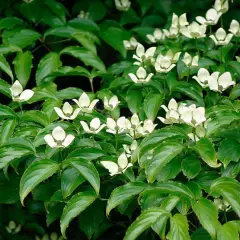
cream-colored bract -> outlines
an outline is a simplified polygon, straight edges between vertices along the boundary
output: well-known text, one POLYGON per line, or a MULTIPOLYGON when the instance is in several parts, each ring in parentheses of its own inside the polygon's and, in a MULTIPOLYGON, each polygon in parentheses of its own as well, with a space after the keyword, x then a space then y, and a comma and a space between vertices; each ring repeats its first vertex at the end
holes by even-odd
POLYGON ((205 18, 201 16, 197 16, 196 19, 200 24, 207 25, 216 25, 218 23, 220 16, 221 18, 222 13, 217 11, 216 9, 212 8, 208 10, 206 14, 205 18))
POLYGON ((231 32, 234 36, 239 37, 240 37, 240 25, 238 21, 234 20, 233 19, 230 25, 229 32, 231 32))
POLYGON ((131 37, 130 40, 125 40, 124 39, 123 44, 126 50, 135 50, 138 44, 138 41, 133 37, 131 37))
POLYGON ((63 119, 68 120, 74 120, 78 115, 80 111, 80 108, 78 108, 74 110, 72 106, 67 102, 65 102, 62 109, 57 107, 54 107, 54 109, 58 116, 63 119))
POLYGON ((104 97, 104 108, 110 111, 112 111, 119 105, 120 101, 119 101, 117 96, 115 95, 113 96, 109 99, 106 97, 104 97))
POLYGON ((106 125, 107 124, 102 124, 102 126, 99 118, 95 118, 91 120, 89 126, 88 125, 85 121, 80 121, 80 125, 81 124, 83 128, 86 133, 94 134, 98 134, 106 125))
POLYGON ((197 55, 193 57, 188 53, 186 52, 184 55, 183 59, 182 60, 185 64, 186 66, 191 67, 196 67, 198 66, 199 56, 197 55))
POLYGON ((146 36, 151 43, 156 43, 165 39, 165 36, 163 32, 158 28, 156 28, 153 33, 154 34, 147 34, 146 36))
POLYGON ((149 73, 148 76, 146 71, 143 67, 139 67, 136 73, 136 75, 132 73, 129 73, 128 75, 131 79, 134 82, 138 84, 139 83, 148 83, 151 79, 154 74, 153 73, 149 73))
POLYGON ((107 118, 106 125, 107 127, 106 132, 113 134, 119 134, 128 132, 131 127, 131 125, 130 121, 123 116, 124 117, 120 117, 116 122, 115 120, 111 118, 107 118))
POLYGON ((197 39, 200 38, 204 38, 206 35, 206 25, 201 25, 194 21, 188 26, 181 27, 180 31, 185 37, 189 38, 193 38, 197 39))
POLYGON ((63 128, 59 126, 58 126, 54 128, 51 134, 48 134, 44 136, 44 139, 48 145, 52 148, 65 148, 69 146, 73 141, 76 138, 71 134, 69 134, 67 135, 63 128))
POLYGON ((115 0, 115 4, 117 9, 120 11, 128 11, 131 5, 131 1, 129 0, 115 0))
POLYGON ((215 0, 214 6, 213 7, 217 12, 222 13, 226 13, 229 9, 229 4, 228 0, 215 0))
POLYGON ((133 58, 137 60, 137 62, 134 62, 134 65, 136 65, 140 66, 144 61, 149 60, 150 60, 150 62, 153 57, 155 53, 156 49, 156 47, 151 47, 145 51, 145 49, 143 45, 139 43, 138 44, 136 50, 136 54, 133 55, 133 58))
POLYGON ((223 28, 219 28, 214 35, 212 35, 208 36, 213 40, 216 45, 228 45, 230 42, 233 36, 233 34, 231 33, 227 34, 226 32, 223 28))
POLYGON ((29 89, 23 90, 23 88, 19 81, 17 80, 16 80, 13 85, 9 88, 12 96, 13 101, 18 102, 24 102, 30 100, 34 94, 34 91, 33 91, 29 89))

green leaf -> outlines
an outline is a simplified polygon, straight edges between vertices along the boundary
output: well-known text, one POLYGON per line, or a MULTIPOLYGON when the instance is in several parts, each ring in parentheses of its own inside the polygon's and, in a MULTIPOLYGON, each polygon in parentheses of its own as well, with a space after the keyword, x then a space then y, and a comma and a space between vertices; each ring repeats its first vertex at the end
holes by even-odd
POLYGON ((23 113, 25 114, 19 119, 22 121, 30 122, 34 122, 39 124, 45 127, 49 125, 50 123, 49 119, 47 115, 47 114, 42 111, 34 110, 30 110, 23 113))
POLYGON ((224 197, 223 198, 227 200, 227 202, 231 205, 233 209, 237 214, 240 218, 240 199, 239 195, 240 191, 240 186, 239 182, 234 179, 225 177, 222 177, 217 179, 212 183, 211 187, 211 191, 219 194, 224 197))
POLYGON ((9 53, 22 51, 22 49, 16 46, 10 45, 6 45, 2 44, 1 46, 0 44, 0 54, 7 54, 9 53))
POLYGON ((53 52, 49 52, 51 53, 46 54, 41 60, 38 65, 36 73, 36 81, 37 85, 38 85, 44 81, 46 81, 44 82, 51 81, 55 78, 53 77, 47 77, 51 74, 62 65, 59 54, 53 52))
POLYGON ((46 38, 48 36, 56 36, 66 38, 71 38, 72 34, 76 33, 77 30, 75 28, 65 25, 64 26, 60 26, 51 28, 47 30, 44 34, 44 38, 46 38))
POLYGON ((43 159, 36 161, 33 163, 27 168, 22 176, 20 184, 20 199, 23 206, 23 202, 26 197, 38 184, 52 176, 52 175, 58 171, 59 167, 59 165, 55 162, 49 159, 43 159))
POLYGON ((74 68, 69 66, 63 66, 57 69, 52 73, 51 74, 50 76, 56 77, 61 76, 83 76, 89 78, 90 78, 90 74, 88 70, 82 67, 78 66, 74 68))
POLYGON ((32 60, 33 56, 31 52, 29 51, 25 51, 27 52, 18 52, 16 57, 14 60, 14 68, 16 76, 18 80, 25 89, 25 87, 30 77, 32 65, 32 60))
POLYGON ((90 19, 78 18, 74 18, 76 19, 73 19, 68 22, 69 26, 70 26, 77 29, 81 30, 85 30, 91 32, 97 31, 96 32, 100 30, 98 25, 93 21, 90 19))
POLYGON ((109 199, 108 200, 106 211, 106 214, 109 215, 110 211, 120 204, 124 203, 124 201, 131 199, 135 196, 137 195, 144 190, 147 186, 147 184, 142 182, 133 182, 131 183, 127 183, 126 185, 115 188, 111 194, 109 199))
POLYGON ((10 107, 0 104, 0 120, 8 118, 18 118, 18 116, 16 114, 10 107))
POLYGON ((196 145, 194 148, 194 150, 198 152, 204 162, 206 162, 210 167, 217 168, 222 164, 217 162, 217 158, 213 143, 207 138, 201 138, 196 144, 196 145))
POLYGON ((4 121, 1 127, 0 136, 0 145, 4 144, 8 139, 12 136, 14 131, 17 124, 17 123, 16 119, 6 119, 8 120, 4 121))
POLYGON ((94 53, 84 48, 76 46, 72 46, 65 48, 60 52, 61 56, 63 54, 67 54, 79 59, 80 60, 87 66, 90 66, 102 72, 104 72, 106 71, 105 66, 101 59, 94 53))
POLYGON ((0 69, 8 75, 13 81, 13 76, 10 66, 3 55, 1 53, 0 55, 0 69))
POLYGON ((201 170, 201 164, 199 160, 196 156, 192 155, 188 155, 187 157, 183 159, 182 164, 182 170, 184 175, 189 179, 195 178, 201 170))
POLYGON ((234 162, 238 162, 240 157, 240 144, 237 140, 228 138, 227 139, 221 142, 218 149, 218 157, 220 161, 224 164, 224 168, 226 168, 228 164, 232 161, 234 162))
POLYGON ((143 108, 146 115, 148 119, 154 120, 156 118, 158 111, 159 110, 161 105, 163 101, 163 96, 162 96, 158 93, 152 94, 154 93, 150 93, 145 97, 144 101, 143 108))
POLYGON ((13 28, 18 25, 23 25, 24 23, 25 22, 21 19, 16 17, 5 17, 7 18, 2 18, 0 21, 0 29, 9 29, 13 28))
POLYGON ((162 216, 164 217, 170 215, 169 213, 165 211, 160 208, 153 208, 142 212, 140 216, 135 220, 127 230, 124 240, 134 240, 142 233, 158 220, 162 216))
POLYGON ((217 240, 225 240, 229 239, 234 240, 239 240, 239 236, 238 229, 232 222, 228 222, 226 223, 218 229, 217 236, 217 240))
POLYGON ((11 93, 9 87, 10 89, 10 85, 5 81, 1 79, 0 80, 0 93, 1 93, 10 98, 11 98, 11 93))
POLYGON ((216 239, 217 229, 217 228, 220 224, 218 221, 218 212, 215 204, 210 201, 210 200, 203 198, 202 198, 196 202, 192 207, 192 208, 194 212, 197 216, 202 226, 206 229, 213 239, 216 239))
POLYGON ((79 215, 82 212, 90 205, 95 201, 96 197, 97 197, 95 193, 90 191, 85 191, 87 192, 81 192, 75 195, 70 199, 65 207, 64 207, 60 222, 61 231, 62 235, 66 238, 66 230, 70 223, 72 219, 79 215))
POLYGON ((238 85, 235 85, 232 89, 230 93, 230 98, 234 100, 235 99, 237 99, 240 95, 240 84, 236 84, 238 85))
POLYGON ((57 95, 57 97, 63 100, 68 99, 79 98, 83 92, 82 89, 71 87, 63 89, 59 91, 58 91, 56 95, 57 95))
POLYGON ((29 29, 15 29, 13 30, 7 31, 5 30, 2 35, 3 43, 9 45, 13 45, 21 48, 22 49, 32 44, 38 39, 39 39, 41 35, 37 32, 29 29))
POLYGON ((209 235, 207 231, 203 228, 199 228, 191 235, 191 239, 194 240, 204 240, 202 239, 207 240, 212 240, 211 236, 209 235))
POLYGON ((191 240, 190 237, 188 230, 189 226, 188 225, 188 221, 186 216, 179 214, 175 214, 174 216, 170 218, 170 230, 167 236, 168 239, 171 240, 191 240))
POLYGON ((133 86, 128 89, 126 96, 126 101, 131 112, 134 113, 138 113, 142 105, 142 95, 141 88, 133 85, 133 86))
POLYGON ((71 195, 76 188, 82 183, 85 181, 85 178, 79 174, 79 170, 78 172, 77 170, 72 168, 67 168, 63 173, 61 179, 61 188, 62 194, 64 199, 71 195))
POLYGON ((71 158, 66 161, 79 172, 92 186, 98 195, 99 194, 100 186, 100 178, 98 172, 95 167, 94 164, 89 161, 85 159, 77 158, 71 158))
POLYGON ((184 145, 182 143, 178 142, 170 141, 166 141, 161 144, 154 150, 153 157, 151 160, 144 164, 146 169, 146 173, 148 180, 150 183, 154 182, 157 176, 163 167, 175 157, 179 154, 180 154, 183 149, 184 149, 184 145))
POLYGON ((100 33, 100 37, 108 44, 115 49, 121 54, 123 58, 127 58, 126 57, 127 52, 123 44, 123 40, 124 40, 128 39, 125 32, 122 29, 114 27, 110 27, 105 30, 101 30, 100 33))

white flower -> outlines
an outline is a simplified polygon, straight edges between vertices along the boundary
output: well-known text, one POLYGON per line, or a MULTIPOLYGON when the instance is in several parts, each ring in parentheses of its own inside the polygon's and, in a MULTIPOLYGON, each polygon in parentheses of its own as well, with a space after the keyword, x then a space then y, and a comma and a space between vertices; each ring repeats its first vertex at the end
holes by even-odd
POLYGON ((74 136, 70 134, 66 135, 65 131, 59 126, 57 126, 57 127, 53 129, 52 134, 49 134, 45 135, 44 139, 48 145, 52 148, 64 148, 70 145, 75 138, 74 136))
POLYGON ((236 56, 236 59, 239 63, 240 61, 240 57, 238 56, 236 56))
POLYGON ((132 73, 130 73, 128 74, 132 81, 136 83, 145 83, 149 82, 154 74, 153 73, 149 73, 148 76, 146 71, 143 67, 139 67, 136 73, 136 75, 132 73))
POLYGON ((110 161, 101 161, 101 163, 104 167, 105 168, 109 170, 110 174, 110 176, 113 176, 119 174, 124 173, 128 168, 134 166, 130 163, 128 163, 128 159, 125 153, 124 152, 118 157, 118 161, 117 163, 110 161))
POLYGON ((237 37, 240 37, 240 25, 238 21, 234 20, 231 21, 233 22, 231 22, 229 31, 237 37))
POLYGON ((112 134, 119 134, 127 132, 131 127, 131 124, 129 120, 124 117, 120 117, 116 122, 115 120, 111 118, 107 118, 106 125, 107 127, 106 132, 108 132, 112 134))
POLYGON ((170 71, 177 65, 175 64, 178 60, 180 56, 181 52, 178 52, 174 54, 170 49, 165 56, 164 56, 160 54, 158 56, 155 63, 155 69, 157 72, 166 73, 170 71))
POLYGON ((50 236, 47 234, 46 234, 41 238, 37 236, 36 236, 35 240, 64 240, 63 236, 58 237, 57 233, 53 232, 50 236))
POLYGON ((222 92, 226 90, 229 86, 235 85, 235 83, 232 79, 230 72, 226 72, 224 73, 219 77, 220 72, 214 72, 209 78, 208 83, 210 90, 212 90, 218 92, 222 92))
POLYGON ((90 129, 88 125, 85 121, 80 121, 81 124, 83 128, 86 133, 97 134, 106 126, 106 124, 102 124, 102 126, 99 118, 95 118, 91 120, 90 125, 90 129))
POLYGON ((215 35, 210 35, 210 37, 214 42, 217 45, 228 45, 231 40, 233 36, 233 34, 229 33, 228 35, 226 32, 223 28, 219 28, 216 32, 215 35))
POLYGON ((137 149, 138 145, 137 141, 135 139, 130 146, 123 144, 123 147, 128 158, 131 157, 132 153, 137 149))
POLYGON ((200 138, 201 138, 205 137, 206 133, 206 131, 205 126, 200 125, 196 127, 194 133, 189 133, 188 135, 190 139, 194 142, 196 142, 200 140, 200 138))
POLYGON ((178 104, 174 98, 172 98, 169 102, 168 106, 162 105, 161 106, 166 112, 166 119, 161 117, 158 117, 159 120, 165 124, 168 124, 179 123, 179 117, 180 117, 178 112, 178 108, 179 108, 178 104))
POLYGON ((172 26, 168 29, 170 30, 163 29, 164 35, 168 38, 177 38, 179 34, 179 28, 175 26, 172 26))
POLYGON ((148 49, 145 52, 145 49, 143 45, 139 43, 138 44, 136 50, 136 56, 134 53, 133 58, 137 60, 137 62, 134 62, 134 65, 141 65, 141 63, 149 59, 151 60, 153 57, 155 53, 156 49, 156 47, 152 47, 148 49))
POLYGON ((137 45, 138 45, 138 41, 133 37, 132 36, 128 42, 128 40, 124 40, 123 43, 126 50, 132 50, 136 49, 137 45))
POLYGON ((197 107, 195 106, 197 105, 193 104, 189 106, 181 106, 180 117, 181 121, 182 121, 187 124, 191 126, 196 127, 202 123, 206 121, 205 112, 205 108, 203 107, 197 107))
POLYGON ((216 10, 213 8, 212 8, 207 11, 206 16, 205 18, 201 16, 197 16, 196 19, 200 24, 211 25, 216 25, 219 20, 219 19, 222 14, 220 11, 220 13, 216 10))
POLYGON ((130 134, 131 136, 136 138, 144 136, 148 134, 152 133, 157 125, 158 124, 154 124, 152 120, 148 119, 146 119, 145 121, 144 119, 143 125, 141 125, 135 128, 135 133, 131 132, 131 128, 130 130, 130 134))
POLYGON ((120 101, 119 101, 117 96, 115 96, 111 97, 108 101, 107 97, 104 97, 104 108, 110 111, 112 111, 119 105, 120 101))
POLYGON ((91 113, 93 110, 96 104, 96 103, 100 100, 96 99, 91 102, 89 97, 88 96, 85 92, 83 92, 79 99, 80 100, 74 99, 72 100, 77 104, 80 109, 80 111, 88 113, 91 113))
POLYGON ((154 43, 158 42, 162 40, 164 40, 165 36, 164 35, 160 29, 156 28, 153 33, 153 35, 149 34, 146 35, 146 36, 149 40, 150 42, 154 43))
POLYGON ((188 21, 187 20, 186 13, 183 14, 178 17, 175 13, 173 13, 172 20, 172 26, 179 28, 185 26, 189 25, 188 21))
POLYGON ((208 87, 208 82, 210 75, 210 74, 207 69, 203 68, 200 68, 198 71, 198 72, 197 76, 193 76, 193 80, 194 79, 204 88, 208 87))
POLYGON ((131 2, 128 0, 115 0, 115 2, 116 8, 120 11, 128 11, 131 5, 131 2))
POLYGON ((214 199, 214 203, 217 207, 219 210, 224 211, 229 211, 231 208, 230 204, 224 199, 216 198, 218 199, 214 199))
POLYGON ((89 15, 89 12, 85 12, 82 10, 81 10, 77 17, 80 18, 84 19, 88 19, 89 15))
POLYGON ((229 8, 229 4, 228 0, 216 0, 214 6, 213 6, 216 11, 218 12, 225 13, 227 12, 229 8))
POLYGON ((35 0, 23 0, 23 2, 28 3, 28 4, 34 1, 35 0))
POLYGON ((196 38, 194 39, 202 38, 206 36, 206 25, 201 25, 194 21, 195 22, 192 22, 189 26, 185 26, 180 29, 180 32, 185 36, 188 38, 196 38))
POLYGON ((14 221, 10 221, 6 227, 7 232, 11 234, 16 234, 20 232, 22 227, 19 223, 18 226, 14 221))
POLYGON ((62 109, 58 108, 59 107, 54 107, 54 109, 60 118, 68 120, 74 120, 76 118, 80 111, 80 109, 78 108, 74 110, 73 111, 73 107, 67 102, 65 102, 62 109))
POLYGON ((34 95, 34 91, 27 89, 23 91, 23 87, 22 86, 18 80, 16 80, 12 86, 8 89, 10 89, 13 101, 18 102, 23 102, 27 101, 34 95))
POLYGON ((197 55, 193 57, 189 54, 186 52, 184 55, 183 59, 182 60, 185 64, 186 66, 191 67, 197 67, 198 65, 199 56, 197 55))

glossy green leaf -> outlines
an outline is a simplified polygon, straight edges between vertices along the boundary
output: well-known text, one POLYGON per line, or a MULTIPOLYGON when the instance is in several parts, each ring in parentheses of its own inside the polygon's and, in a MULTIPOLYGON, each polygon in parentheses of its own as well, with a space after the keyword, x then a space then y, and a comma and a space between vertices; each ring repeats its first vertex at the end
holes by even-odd
POLYGON ((88 70, 80 66, 75 67, 75 68, 68 66, 63 66, 59 68, 52 73, 51 76, 57 77, 62 76, 83 76, 89 78, 90 76, 90 74, 88 70))
POLYGON ((4 72, 13 80, 13 76, 12 71, 9 64, 8 63, 5 58, 1 53, 0 55, 0 69, 4 72))
POLYGON ((227 222, 229 223, 226 223, 222 226, 220 228, 217 233, 217 240, 224 240, 228 239, 235 240, 239 240, 239 236, 238 229, 232 222, 227 222))
POLYGON ((20 184, 20 198, 23 206, 23 202, 26 197, 38 184, 47 179, 57 172, 59 168, 59 165, 55 162, 49 159, 43 159, 36 161, 33 163, 27 168, 22 176, 20 184))
POLYGON ((10 98, 11 98, 11 93, 9 88, 11 87, 10 84, 9 84, 5 81, 1 79, 0 80, 0 93, 1 93, 10 98))
POLYGON ((10 107, 0 104, 0 120, 8 118, 18 118, 18 116, 16 114, 10 107))
POLYGON ((85 191, 87 192, 81 192, 75 195, 70 199, 65 207, 64 207, 60 222, 61 231, 63 236, 66 237, 66 230, 69 225, 72 219, 76 217, 90 205, 95 201, 96 197, 97 197, 95 193, 90 191, 85 191))
POLYGON ((14 52, 18 52, 20 51, 21 53, 22 49, 16 46, 10 45, 1 44, 0 47, 0 54, 6 54, 14 52))
POLYGON ((2 145, 6 142, 7 142, 8 139, 13 135, 15 128, 17 124, 17 123, 16 119, 9 119, 5 121, 4 121, 1 127, 0 134, 0 145, 2 145))
POLYGON ((141 88, 139 87, 133 86, 129 88, 127 93, 126 96, 126 101, 131 112, 134 113, 138 113, 142 105, 142 95, 141 88))
POLYGON ((183 159, 182 164, 182 170, 184 175, 189 179, 195 178, 201 170, 201 164, 199 160, 196 156, 192 155, 188 155, 187 157, 183 159))
POLYGON ((74 98, 78 99, 81 95, 83 93, 82 89, 71 87, 63 89, 59 91, 58 91, 56 95, 57 95, 57 97, 63 100, 68 99, 74 99, 74 98))

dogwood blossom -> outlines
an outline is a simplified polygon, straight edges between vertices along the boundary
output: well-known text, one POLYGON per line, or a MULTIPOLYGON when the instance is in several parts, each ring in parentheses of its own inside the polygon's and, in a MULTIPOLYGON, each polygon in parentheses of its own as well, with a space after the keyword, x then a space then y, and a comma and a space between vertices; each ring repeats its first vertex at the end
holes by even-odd
POLYGON ((234 20, 233 19, 230 25, 229 31, 237 37, 240 37, 240 25, 238 21, 234 20))
POLYGON ((175 13, 173 13, 172 20, 172 26, 179 28, 189 25, 189 24, 187 20, 186 13, 183 14, 178 17, 175 13))
POLYGON ((219 19, 220 18, 222 14, 221 12, 217 12, 217 10, 213 8, 212 8, 208 10, 206 14, 205 18, 201 16, 197 16, 196 19, 200 24, 211 25, 216 25, 218 23, 219 19))
POLYGON ((70 145, 75 138, 72 134, 68 134, 68 135, 65 133, 64 128, 63 130, 60 126, 56 126, 58 127, 54 128, 51 134, 48 134, 44 136, 44 139, 48 145, 52 148, 64 148, 70 145))
POLYGON ((128 11, 131 5, 131 2, 128 0, 115 0, 115 2, 116 8, 120 11, 128 11))
POLYGON ((80 109, 78 108, 74 110, 73 111, 73 107, 67 102, 65 102, 62 109, 61 109, 58 107, 54 107, 54 109, 59 117, 63 119, 70 120, 74 120, 76 118, 80 111, 80 109))
POLYGON ((156 49, 156 47, 151 47, 145 51, 145 49, 143 45, 139 43, 138 44, 136 50, 136 54, 133 55, 133 58, 137 60, 137 62, 134 62, 134 65, 140 65, 145 61, 150 59, 150 61, 153 57, 155 53, 156 49))
POLYGON ((106 97, 104 97, 104 108, 110 111, 112 111, 119 105, 120 101, 119 101, 117 96, 116 95, 114 96, 109 99, 106 97))
POLYGON ((37 236, 36 236, 35 240, 64 240, 63 236, 58 237, 57 233, 54 232, 50 234, 50 236, 47 234, 46 234, 41 238, 37 236))
POLYGON ((179 28, 175 26, 172 26, 168 29, 170 30, 164 29, 163 30, 164 34, 167 38, 171 38, 173 39, 178 37, 179 35, 179 28))
POLYGON ((236 56, 236 59, 239 63, 240 61, 240 57, 238 56, 236 56))
POLYGON ((174 98, 173 98, 169 101, 168 106, 162 105, 160 106, 165 110, 166 114, 166 118, 158 117, 159 120, 165 124, 168 124, 179 123, 179 118, 180 116, 178 112, 179 105, 178 104, 174 98))
POLYGON ((80 109, 81 112, 91 113, 93 110, 96 104, 96 103, 100 100, 96 99, 91 102, 89 97, 88 96, 84 91, 78 100, 77 99, 73 99, 73 101, 77 104, 80 109))
POLYGON ((231 33, 227 34, 225 30, 223 28, 219 28, 216 32, 215 35, 210 35, 210 37, 214 42, 217 45, 228 45, 231 40, 233 36, 233 34, 231 33))
POLYGON ((224 211, 229 211, 231 208, 230 204, 224 199, 216 198, 214 200, 214 204, 216 205, 219 210, 224 211))
POLYGON ((126 50, 132 50, 136 49, 137 45, 138 45, 138 41, 133 37, 132 36, 128 42, 128 40, 124 40, 123 43, 126 50))
POLYGON ((131 124, 129 120, 124 117, 120 117, 116 122, 115 120, 111 118, 107 118, 106 125, 107 127, 106 132, 108 132, 112 134, 119 134, 123 133, 128 132, 128 131, 131 127, 131 124))
POLYGON ((125 151, 126 155, 128 158, 131 157, 132 153, 137 149, 138 145, 137 141, 135 140, 134 140, 131 145, 129 145, 123 144, 123 147, 125 151))
POLYGON ((89 15, 89 12, 85 12, 82 10, 81 10, 77 17, 83 19, 88 19, 89 15))
POLYGON ((133 166, 132 164, 128 162, 128 159, 125 153, 123 152, 118 158, 118 159, 117 163, 110 161, 101 161, 101 163, 104 167, 105 168, 110 172, 110 176, 113 176, 119 174, 124 173, 128 168, 133 166))
POLYGON ((186 52, 184 55, 184 56, 182 60, 185 64, 187 67, 196 67, 198 66, 199 56, 197 55, 193 57, 188 53, 186 52))
POLYGON ((153 33, 151 36, 151 34, 147 34, 146 37, 148 38, 150 42, 155 43, 165 39, 165 37, 163 33, 160 29, 156 28, 153 33))
POLYGON ((193 80, 194 79, 204 88, 208 87, 208 81, 210 76, 211 76, 207 69, 203 68, 200 68, 198 71, 198 72, 197 76, 193 76, 193 80))
POLYGON ((16 80, 13 85, 9 88, 12 96, 13 101, 16 102, 24 102, 29 100, 34 95, 34 91, 33 91, 29 89, 23 90, 23 88, 19 81, 17 80, 16 80))
POLYGON ((194 21, 195 22, 193 22, 188 26, 181 27, 180 32, 185 36, 188 38, 196 38, 194 39, 202 38, 206 36, 206 25, 201 25, 194 21))
POLYGON ((89 126, 88 125, 85 121, 80 121, 80 125, 81 124, 83 128, 86 133, 97 134, 106 126, 106 124, 102 124, 102 126, 99 118, 95 118, 91 120, 89 126), (89 127, 90 125, 90 129, 89 127))
POLYGON ((215 72, 209 77, 208 81, 209 89, 218 92, 222 92, 226 90, 229 86, 235 85, 235 83, 232 79, 230 72, 227 72, 223 73, 220 77, 220 72, 215 72))
POLYGON ((205 137, 206 133, 206 129, 205 126, 201 125, 200 125, 196 127, 194 132, 193 133, 189 133, 188 135, 190 139, 194 142, 196 142, 200 140, 201 138, 205 137))
POLYGON ((20 232, 22 227, 21 224, 19 224, 17 225, 14 221, 10 221, 6 227, 7 232, 10 234, 16 234, 20 232))
POLYGON ((215 0, 214 8, 217 12, 226 13, 229 9, 229 4, 228 0, 215 0))
POLYGON ((136 73, 136 75, 132 73, 129 73, 128 75, 131 79, 133 82, 138 83, 148 83, 151 79, 154 74, 153 73, 149 73, 148 76, 146 71, 143 67, 139 67, 136 73))

